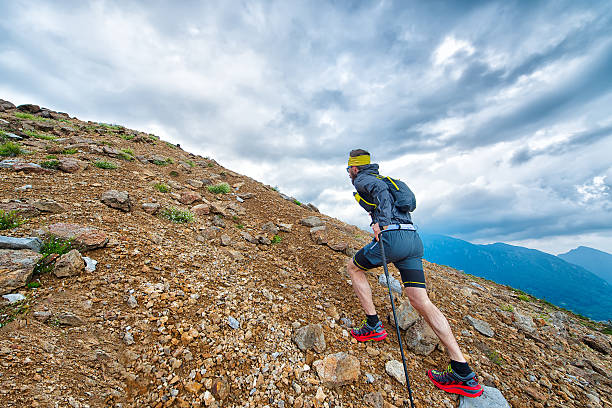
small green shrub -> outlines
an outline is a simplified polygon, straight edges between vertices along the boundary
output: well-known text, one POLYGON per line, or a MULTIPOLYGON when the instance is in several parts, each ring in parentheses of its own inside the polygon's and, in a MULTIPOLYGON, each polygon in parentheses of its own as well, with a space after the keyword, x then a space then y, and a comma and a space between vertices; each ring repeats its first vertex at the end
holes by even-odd
POLYGON ((175 223, 187 223, 192 222, 194 217, 193 213, 188 211, 184 211, 174 207, 172 207, 163 209, 160 213, 161 217, 169 220, 175 223))
POLYGON ((16 211, 10 211, 6 212, 6 211, 0 209, 0 230, 4 230, 11 229, 15 228, 27 221, 21 218, 16 211))
POLYGON ((503 364, 503 360, 499 352, 495 351, 490 351, 488 354, 488 358, 494 363, 501 366, 503 364))
POLYGON ((282 240, 282 238, 278 235, 274 235, 272 239, 271 240, 272 244, 276 244, 281 242, 282 240))
POLYGON ((154 186, 154 188, 160 192, 165 193, 169 192, 170 190, 169 186, 165 185, 167 184, 160 183, 156 183, 154 186))
POLYGON ((55 140, 58 138, 57 137, 44 134, 40 134, 32 131, 26 130, 24 130, 23 133, 24 133, 30 137, 32 137, 43 140, 55 140))
POLYGON ((58 169, 60 165, 60 162, 57 160, 49 160, 41 163, 41 167, 51 169, 58 169))
POLYGON ((524 294, 520 294, 518 295, 518 299, 519 299, 523 301, 530 302, 530 297, 528 295, 524 294))
POLYGON ((122 138, 126 140, 131 140, 135 137, 134 136, 133 134, 121 134, 123 135, 118 135, 122 138))
POLYGON ((79 151, 77 149, 73 148, 69 149, 62 150, 64 151, 61 153, 69 155, 75 154, 79 151))
POLYGON ((175 149, 176 147, 175 145, 169 142, 163 142, 169 147, 175 149))
POLYGON ((133 150, 130 148, 123 148, 125 149, 121 149, 121 151, 132 156, 134 156, 135 155, 133 150))
POLYGON ((29 282, 26 286, 31 289, 33 288, 37 288, 41 286, 41 283, 37 281, 31 281, 33 282, 29 282))
POLYGON ((293 202, 294 203, 299 206, 303 205, 302 204, 301 202, 296 199, 294 199, 293 202))
POLYGON ((207 162, 207 167, 211 168, 214 167, 214 164, 210 162, 208 164, 207 162))
POLYGON ((16 112, 15 115, 15 117, 22 119, 28 119, 32 120, 35 118, 34 115, 27 113, 20 112, 16 112))
POLYGON ((100 126, 107 129, 108 130, 119 130, 123 128, 123 126, 118 125, 114 124, 110 124, 99 122, 98 123, 100 126))
POLYGON ((9 157, 15 157, 19 155, 24 153, 24 152, 19 145, 13 142, 7 142, 0 145, 0 156, 9 157))
POLYGON ((48 257, 53 254, 63 255, 73 249, 73 239, 66 240, 50 234, 43 242, 40 252, 43 256, 34 268, 34 274, 43 274, 49 272, 53 269, 53 264, 48 261, 48 257))
POLYGON ((173 177, 178 177, 179 175, 180 174, 176 171, 173 170, 168 174, 173 177))
POLYGON ((116 169, 118 166, 114 163, 101 160, 102 161, 96 161, 94 164, 96 167, 104 169, 116 169))
POLYGON ((240 223, 238 224, 236 224, 236 228, 241 229, 245 228, 244 227, 244 225, 240 223))
POLYGON ((71 123, 70 120, 63 118, 59 118, 61 119, 56 119, 57 121, 67 123, 71 123))
POLYGON ((219 183, 219 184, 207 186, 208 191, 215 194, 226 194, 230 192, 230 187, 228 183, 219 183))
POLYGON ((153 160, 152 163, 160 166, 164 166, 168 164, 169 164, 169 159, 165 159, 167 160, 153 160))
POLYGON ((274 186, 273 188, 272 186, 272 190, 277 191, 275 192, 280 192, 280 191, 278 186, 274 186))
POLYGON ((48 155, 44 157, 49 160, 53 160, 57 159, 57 156, 55 155, 48 155))
POLYGON ((120 158, 127 161, 133 161, 135 157, 123 151, 121 151, 119 155, 119 159, 120 158))
POLYGON ((514 311, 514 307, 511 305, 505 305, 501 307, 501 310, 505 311, 512 312, 514 311))
POLYGON ((73 249, 73 239, 65 239, 52 235, 50 235, 43 241, 40 252, 44 257, 53 254, 63 255, 73 249))
POLYGON ((189 166, 193 168, 194 166, 195 168, 195 163, 191 160, 187 160, 186 162, 189 166))

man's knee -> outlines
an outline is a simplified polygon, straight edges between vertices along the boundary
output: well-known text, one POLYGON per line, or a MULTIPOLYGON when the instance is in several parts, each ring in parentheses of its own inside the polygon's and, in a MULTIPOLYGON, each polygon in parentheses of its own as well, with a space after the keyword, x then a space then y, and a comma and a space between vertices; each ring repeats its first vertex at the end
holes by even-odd
POLYGON ((357 266, 356 266, 351 257, 351 259, 348 260, 347 265, 347 272, 350 274, 348 275, 352 275, 360 270, 359 269, 357 266))
POLYGON ((426 290, 422 288, 410 287, 406 287, 404 290, 405 294, 408 298, 411 305, 415 309, 419 312, 422 312, 431 302, 427 294, 426 290))

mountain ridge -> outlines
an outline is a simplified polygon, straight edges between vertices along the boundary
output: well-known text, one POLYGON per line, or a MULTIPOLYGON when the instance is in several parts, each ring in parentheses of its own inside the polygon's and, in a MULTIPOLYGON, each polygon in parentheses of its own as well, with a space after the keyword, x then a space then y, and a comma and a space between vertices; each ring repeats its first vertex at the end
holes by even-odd
MULTIPOLYGON (((82 253, 98 264, 87 272, 76 257, 77 274, 59 278, 59 260, 48 259, 54 271, 32 276, 30 284, 10 291, 26 298, 13 304, 0 303, 0 352, 3 369, 0 379, 0 404, 4 406, 175 406, 296 407, 353 406, 398 407, 407 403, 406 388, 387 373, 386 364, 400 358, 395 331, 390 329, 388 341, 370 344, 352 342, 347 330, 364 317, 344 268, 351 253, 371 240, 370 234, 298 204, 263 183, 225 168, 212 159, 192 154, 151 134, 113 125, 86 121, 33 105, 18 106, 0 100, 0 145, 8 150, 8 141, 29 152, 0 159, 1 209, 15 212, 27 222, 1 232, 10 238, 44 237, 51 233, 74 236, 82 253), (332 383, 320 366, 341 358, 352 359, 360 368, 346 385, 332 383), (320 331, 325 340, 314 349, 299 343, 296 332, 309 328, 320 331)), ((507 287, 425 261, 424 266, 430 298, 444 311, 460 344, 484 385, 498 388, 512 406, 601 407, 612 393, 612 344, 602 325, 576 316, 507 287), (491 326, 490 338, 473 325, 478 319, 491 326)), ((416 406, 458 406, 460 399, 436 389, 425 376, 426 369, 446 367, 449 358, 431 338, 415 343, 413 337, 423 335, 415 325, 401 329, 416 406)), ((390 324, 388 288, 378 283, 379 269, 368 273, 375 305, 386 326, 390 324)), ((403 295, 395 295, 399 312, 411 310, 403 295)))
POLYGON ((612 254, 592 248, 584 246, 580 246, 565 253, 557 255, 560 258, 566 261, 582 267, 590 271, 611 284, 612 284, 612 254))
POLYGON ((612 286, 596 275, 580 266, 569 263, 551 254, 533 249, 502 243, 480 245, 442 235, 434 235, 423 234, 425 246, 425 257, 431 261, 451 265, 468 273, 483 277, 519 289, 560 306, 599 320, 612 320, 612 286), (577 287, 575 282, 582 282, 577 287))

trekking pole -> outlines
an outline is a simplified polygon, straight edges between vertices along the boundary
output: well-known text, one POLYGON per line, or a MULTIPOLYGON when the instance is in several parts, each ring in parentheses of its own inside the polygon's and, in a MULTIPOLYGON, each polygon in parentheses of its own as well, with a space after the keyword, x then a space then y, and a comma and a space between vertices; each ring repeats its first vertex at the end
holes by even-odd
POLYGON ((414 404, 408 376, 407 367, 404 354, 403 349, 400 330, 398 322, 394 305, 394 302, 390 285, 390 278, 388 270, 387 265, 383 242, 382 235, 383 229, 379 235, 379 240, 383 265, 384 270, 387 282, 391 304, 393 312, 394 320, 401 354, 404 371, 405 376, 406 384, 408 390, 411 407, 414 408, 414 404))

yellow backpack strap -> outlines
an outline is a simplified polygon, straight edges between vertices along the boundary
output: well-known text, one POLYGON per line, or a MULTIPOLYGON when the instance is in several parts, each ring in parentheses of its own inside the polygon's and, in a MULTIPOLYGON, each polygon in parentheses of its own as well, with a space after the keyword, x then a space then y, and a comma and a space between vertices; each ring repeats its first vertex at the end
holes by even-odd
POLYGON ((376 178, 380 179, 384 179, 385 178, 389 180, 393 185, 396 189, 398 191, 399 191, 399 187, 397 185, 393 180, 393 179, 387 176, 384 176, 376 175, 376 178))
POLYGON ((354 193, 354 197, 357 202, 365 209, 367 210, 369 209, 370 211, 376 209, 378 205, 371 203, 368 202, 360 196, 359 193, 354 193))

